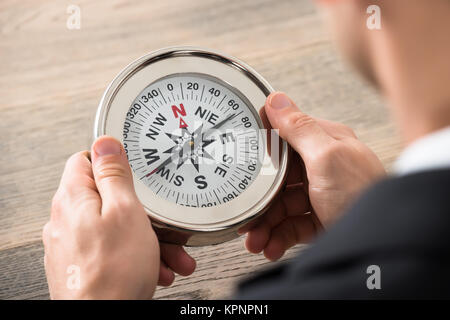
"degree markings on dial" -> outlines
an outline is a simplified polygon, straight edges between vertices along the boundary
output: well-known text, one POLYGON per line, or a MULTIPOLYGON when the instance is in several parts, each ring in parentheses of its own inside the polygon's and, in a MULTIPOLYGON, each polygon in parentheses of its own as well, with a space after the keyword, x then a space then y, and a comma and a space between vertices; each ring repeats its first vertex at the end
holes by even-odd
MULTIPOLYGON (((227 96, 226 93, 220 102, 217 106, 217 108, 216 106, 217 110, 227 96)), ((222 111, 223 107, 222 108, 220 111, 222 111)), ((225 111, 224 113, 226 113, 225 111)))
POLYGON ((143 125, 127 117, 127 121, 129 121, 133 123, 142 127, 143 125))
POLYGON ((230 181, 226 181, 240 194, 241 193, 230 181))
MULTIPOLYGON (((157 103, 156 99, 153 99, 153 103, 159 108, 162 107, 157 103)), ((156 109, 155 108, 155 110, 156 110, 156 109)))
POLYGON ((240 166, 241 166, 243 165, 238 163, 236 168, 250 175, 251 175, 251 173, 239 167, 240 166))
POLYGON ((216 191, 214 189, 213 192, 215 195, 219 203, 220 205, 221 203, 221 202, 218 196, 217 195, 216 191))
POLYGON ((244 112, 243 111, 242 109, 239 113, 235 114, 233 118, 235 118, 244 112))
POLYGON ((143 178, 147 177, 147 174, 146 174, 140 178, 138 179, 140 180, 145 179, 143 178))
POLYGON ((167 104, 167 102, 164 96, 161 92, 160 88, 157 89, 163 99, 166 104, 167 104))
MULTIPOLYGON (((139 98, 138 103, 145 108, 151 113, 153 113, 153 111, 149 108, 148 107, 146 104, 147 103, 142 102, 139 98)), ((157 109, 153 107, 155 106, 150 105, 155 111, 157 109)), ((151 115, 147 113, 149 116, 151 115)))
POLYGON ((241 136, 247 134, 253 133, 253 131, 244 131, 235 135, 237 136, 241 136))
POLYGON ((202 100, 204 92, 205 86, 206 85, 203 85, 202 90, 201 97, 200 98, 200 102, 202 100))
POLYGON ((243 179, 239 177, 236 175, 236 174, 232 173, 233 176, 239 180, 243 179))

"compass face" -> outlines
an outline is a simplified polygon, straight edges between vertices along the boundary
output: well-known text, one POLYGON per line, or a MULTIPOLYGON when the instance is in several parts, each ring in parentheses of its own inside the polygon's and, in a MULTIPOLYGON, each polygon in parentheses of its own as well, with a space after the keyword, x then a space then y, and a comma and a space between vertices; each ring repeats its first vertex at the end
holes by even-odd
POLYGON ((93 136, 110 135, 123 143, 133 174, 133 180, 136 194, 150 218, 160 241, 184 245, 205 245, 223 242, 237 237, 237 229, 265 212, 283 186, 286 176, 288 161, 288 150, 286 142, 282 142, 274 131, 267 130, 261 117, 267 96, 274 90, 261 76, 242 61, 215 51, 191 47, 171 47, 152 52, 136 60, 123 69, 106 89, 98 108, 93 136))
POLYGON ((244 193, 255 180, 261 168, 261 154, 264 154, 264 144, 260 143, 262 139, 260 130, 262 126, 253 106, 239 91, 218 78, 200 73, 178 73, 158 79, 150 84, 136 96, 128 110, 123 127, 123 141, 130 165, 136 178, 160 197, 177 205, 193 207, 214 207, 234 200, 244 193))

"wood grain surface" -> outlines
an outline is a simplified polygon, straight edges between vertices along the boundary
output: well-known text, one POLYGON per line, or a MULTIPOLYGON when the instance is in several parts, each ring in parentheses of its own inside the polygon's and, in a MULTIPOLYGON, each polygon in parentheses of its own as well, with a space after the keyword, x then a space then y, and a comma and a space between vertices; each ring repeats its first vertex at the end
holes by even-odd
MULTIPOLYGON (((152 50, 173 45, 193 45, 216 49, 244 60, 262 74, 276 89, 287 92, 304 111, 316 116, 342 122, 354 128, 360 139, 369 145, 388 167, 399 153, 400 143, 381 99, 341 63, 314 7, 311 0, 193 0, 151 1, 105 0, 100 1, 2 0, 0 4, 0 274, 0 299, 47 299, 48 292, 43 265, 43 249, 41 243, 41 229, 48 219, 51 199, 57 187, 65 161, 71 154, 90 147, 95 112, 103 91, 116 74, 131 61, 152 50), (81 30, 70 30, 66 28, 67 8, 71 3, 81 7, 81 30)), ((187 249, 198 261, 198 269, 191 277, 177 279, 171 287, 158 289, 155 298, 180 299, 184 298, 203 299, 226 297, 231 294, 236 282, 241 276, 251 274, 268 262, 261 256, 247 254, 241 238, 221 245, 187 249)), ((289 251, 287 259, 302 248, 298 247, 289 251)))

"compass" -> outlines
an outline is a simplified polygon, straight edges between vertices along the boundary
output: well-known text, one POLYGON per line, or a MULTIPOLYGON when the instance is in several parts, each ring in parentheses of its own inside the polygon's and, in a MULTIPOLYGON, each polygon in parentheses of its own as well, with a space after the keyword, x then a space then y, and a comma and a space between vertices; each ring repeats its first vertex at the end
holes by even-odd
POLYGON ((120 72, 106 90, 98 108, 94 132, 96 138, 102 135, 114 136, 123 143, 133 175, 135 189, 138 197, 150 217, 160 241, 195 246, 220 243, 237 237, 237 229, 263 213, 274 199, 281 188, 285 179, 288 157, 287 144, 266 127, 261 115, 266 98, 273 90, 267 81, 246 64, 236 59, 215 51, 191 47, 171 47, 148 54, 133 62, 120 72))

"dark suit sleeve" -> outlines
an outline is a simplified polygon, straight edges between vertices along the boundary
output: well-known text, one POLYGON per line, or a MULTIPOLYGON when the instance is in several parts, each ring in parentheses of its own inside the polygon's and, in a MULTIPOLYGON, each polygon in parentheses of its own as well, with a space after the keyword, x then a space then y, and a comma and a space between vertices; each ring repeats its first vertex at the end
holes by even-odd
POLYGON ((297 257, 289 262, 259 274, 241 283, 236 294, 236 299, 359 299, 374 298, 381 299, 404 298, 450 298, 450 198, 450 170, 441 170, 385 180, 372 188, 345 214, 343 219, 297 257), (374 288, 374 271, 367 268, 373 265, 379 267, 379 289, 374 288))

